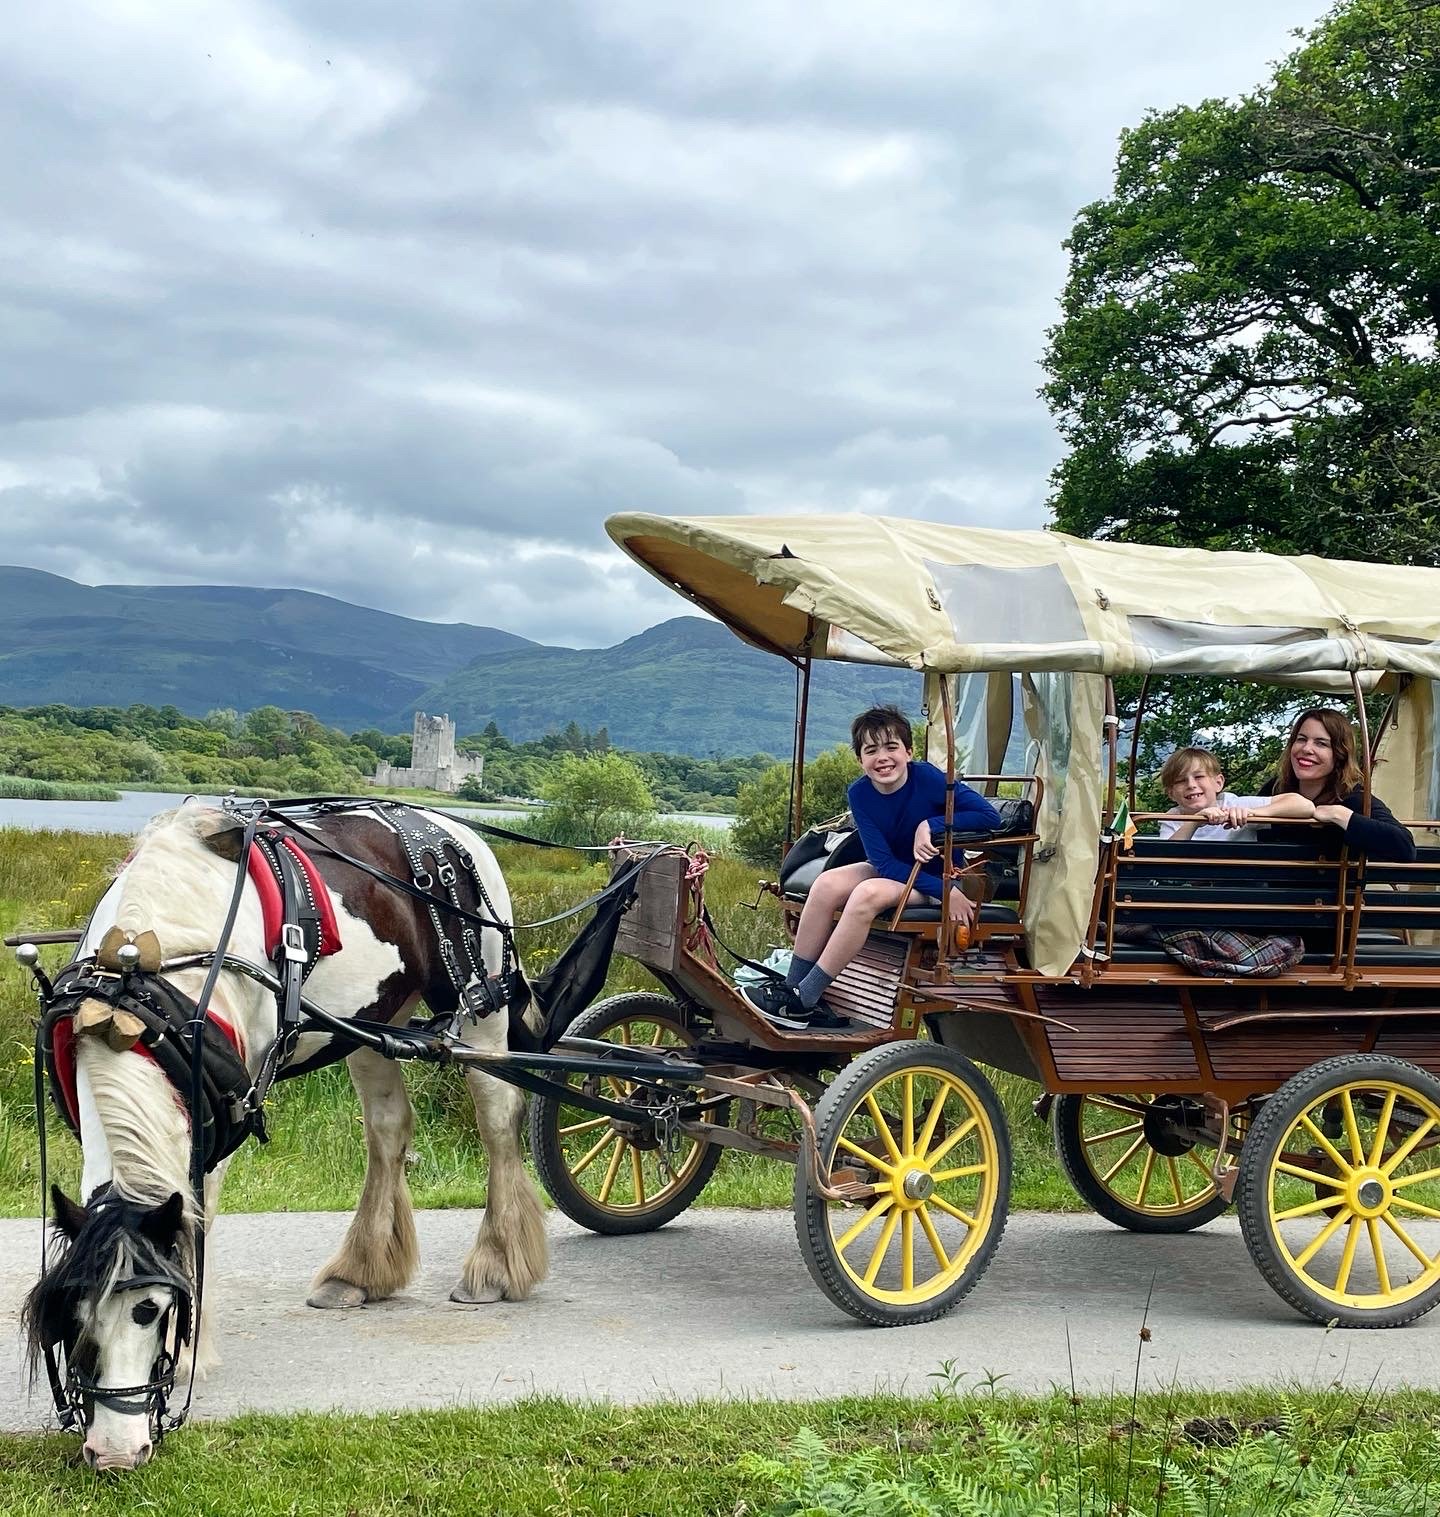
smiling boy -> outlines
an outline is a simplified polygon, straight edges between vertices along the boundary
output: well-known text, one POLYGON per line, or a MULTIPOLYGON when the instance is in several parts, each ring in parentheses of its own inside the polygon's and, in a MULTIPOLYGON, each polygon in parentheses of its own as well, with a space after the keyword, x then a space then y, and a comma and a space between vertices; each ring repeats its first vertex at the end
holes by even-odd
MULTIPOLYGON (((946 778, 934 764, 913 759, 913 729, 898 708, 882 706, 862 712, 851 725, 852 744, 863 773, 848 789, 849 806, 866 853, 866 861, 823 871, 808 893, 796 933, 793 957, 784 984, 774 980, 741 991, 749 1003, 776 1025, 796 1029, 837 1024, 823 1003, 823 993, 861 948, 877 916, 898 904, 915 861, 921 863, 911 900, 938 905, 943 888, 941 842, 943 838, 946 778)), ((956 781, 953 827, 960 832, 993 830, 1001 824, 998 812, 983 796, 956 781)), ((958 888, 951 890, 951 913, 968 926, 976 907, 958 888)))
POLYGON ((1256 841, 1257 835, 1250 823, 1267 819, 1308 819, 1314 817, 1315 807, 1298 795, 1237 797, 1224 789, 1224 774, 1214 754, 1200 747, 1186 747, 1175 750, 1166 761, 1159 780, 1174 805, 1168 816, 1173 817, 1159 821, 1160 838, 1178 841, 1256 841))

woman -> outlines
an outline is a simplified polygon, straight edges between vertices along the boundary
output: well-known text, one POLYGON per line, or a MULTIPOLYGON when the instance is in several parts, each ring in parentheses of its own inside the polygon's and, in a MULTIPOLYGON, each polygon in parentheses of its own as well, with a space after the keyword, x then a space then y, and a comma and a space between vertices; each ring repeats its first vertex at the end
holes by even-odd
POLYGON ((1417 854, 1413 838, 1377 796, 1371 795, 1370 815, 1363 815, 1364 791, 1350 724, 1341 713, 1327 708, 1311 708, 1301 712, 1293 724, 1283 752, 1277 778, 1264 789, 1275 796, 1297 794, 1313 803, 1315 820, 1327 825, 1316 829, 1288 828, 1285 840, 1302 842, 1320 856, 1336 856, 1341 846, 1377 861, 1410 862, 1417 854))

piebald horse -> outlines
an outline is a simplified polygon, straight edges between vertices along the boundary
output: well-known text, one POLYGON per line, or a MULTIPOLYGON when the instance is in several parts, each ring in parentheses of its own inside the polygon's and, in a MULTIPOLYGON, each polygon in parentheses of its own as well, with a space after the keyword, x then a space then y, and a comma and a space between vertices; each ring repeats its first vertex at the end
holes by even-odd
MULTIPOLYGON (((151 1389, 187 1311, 195 1264, 195 1219, 189 1171, 191 1136, 187 1111, 158 1063, 101 1035, 74 1040, 76 1093, 83 1158, 82 1205, 54 1191, 55 1218, 61 1244, 27 1301, 23 1317, 33 1361, 47 1343, 60 1343, 84 1386, 85 1461, 97 1469, 135 1468, 151 1457, 155 1406, 123 1391, 151 1389)), ((457 1001, 425 906, 302 839, 329 892, 342 947, 316 963, 305 987, 306 998, 334 1015, 402 1023, 422 999, 433 1013, 452 1011, 457 1001)), ((113 927, 132 940, 153 932, 163 961, 215 950, 236 883, 236 818, 192 801, 151 821, 94 914, 75 958, 91 957, 113 927)), ((404 1171, 414 1115, 399 1065, 363 1048, 346 1060, 363 1109, 367 1168, 360 1202, 338 1252, 318 1269, 307 1301, 316 1308, 351 1308, 392 1295, 409 1283, 419 1263, 415 1224, 404 1171)), ((471 1067, 465 1074, 489 1164, 488 1203, 450 1299, 467 1303, 523 1299, 546 1273, 547 1253, 540 1199, 521 1162, 522 1095, 514 1087, 471 1067)), ((217 980, 209 1008, 229 1026, 252 1077, 277 1032, 278 1008, 270 989, 228 969, 217 980)), ((408 881, 412 874, 397 835, 374 813, 352 810, 306 820, 335 849, 408 881)), ((469 852, 497 920, 513 921, 508 890, 490 849, 475 834, 435 813, 425 813, 469 852)), ((262 905, 247 879, 227 952, 260 966, 267 964, 262 905)), ((504 1050, 516 1016, 535 1034, 540 1013, 503 1009, 462 1023, 461 1039, 477 1049, 504 1050)), ((216 1361, 204 1319, 178 1373, 202 1372, 216 1361)), ((193 1001, 201 992, 205 969, 183 967, 163 975, 193 1001)), ((206 1224, 213 1218, 224 1172, 223 1162, 206 1177, 206 1224)), ((501 934, 487 927, 480 934, 485 966, 501 961, 501 934)), ((324 1053, 325 1034, 306 1033, 295 1052, 298 1063, 324 1053)))

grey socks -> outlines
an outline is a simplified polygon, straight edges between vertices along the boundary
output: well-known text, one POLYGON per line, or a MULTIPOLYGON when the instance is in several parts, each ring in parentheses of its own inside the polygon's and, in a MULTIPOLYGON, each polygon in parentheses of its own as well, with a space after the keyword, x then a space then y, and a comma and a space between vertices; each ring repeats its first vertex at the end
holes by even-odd
POLYGON ((796 993, 802 1005, 808 1009, 812 1009, 817 1005, 832 982, 834 977, 827 973, 816 964, 811 967, 796 987, 796 993))
POLYGON ((796 988, 809 972, 816 967, 815 961, 811 961, 792 954, 791 960, 785 976, 785 984, 791 988, 796 988))

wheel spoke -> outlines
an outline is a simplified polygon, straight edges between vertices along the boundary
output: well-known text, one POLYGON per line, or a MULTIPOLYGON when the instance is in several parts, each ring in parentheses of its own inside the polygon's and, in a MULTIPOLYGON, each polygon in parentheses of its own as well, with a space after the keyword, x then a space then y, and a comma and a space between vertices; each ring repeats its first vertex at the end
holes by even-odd
POLYGON ((1391 1179, 1392 1189, 1400 1189, 1424 1182, 1440 1178, 1440 1168, 1432 1168, 1422 1172, 1391 1179))
POLYGON ((1205 1162, 1195 1151, 1191 1150, 1186 1156, 1200 1171, 1204 1176, 1207 1183, 1207 1188, 1214 1188, 1215 1182, 1212 1167, 1205 1162))
POLYGON ((1342 1174, 1348 1176, 1353 1167, 1341 1154, 1324 1132, 1318 1127, 1306 1112, 1301 1115, 1300 1122, 1306 1127, 1327 1157, 1338 1166, 1342 1174))
POLYGON ((886 1162, 870 1151, 857 1144, 842 1134, 837 1142, 837 1147, 846 1151, 887 1175, 894 1175, 895 1166, 886 1162))
POLYGON ((1352 1214, 1348 1208, 1342 1207, 1337 1212, 1300 1254, 1294 1257, 1294 1264, 1299 1269, 1304 1269, 1308 1262, 1325 1244, 1352 1214))
POLYGON ((643 1204, 646 1198, 643 1166, 643 1162, 640 1150, 632 1145, 631 1154, 632 1173, 635 1190, 634 1202, 637 1206, 643 1204))
POLYGON ((619 1134, 612 1129, 605 1134, 580 1160, 571 1170, 572 1177, 577 1177, 584 1172, 608 1144, 618 1139, 619 1134))
POLYGON ((1348 1089, 1342 1093, 1342 1107, 1344 1123, 1352 1157, 1352 1166, 1359 1166, 1365 1164, 1367 1156, 1365 1147, 1362 1141, 1352 1099, 1351 1093, 1348 1089))
POLYGON ((1383 1174, 1390 1175, 1394 1170, 1418 1145, 1426 1135, 1436 1124, 1435 1118, 1427 1118, 1411 1135, 1402 1146, 1391 1155, 1381 1167, 1383 1174))
POLYGON ((920 1221, 931 1248, 942 1271, 950 1269, 950 1261, 929 1215, 927 1207, 923 1203, 917 1208, 920 1221))
MULTIPOLYGON (((915 1133, 914 1126, 914 1075, 912 1071, 906 1071, 903 1077, 902 1098, 902 1130, 901 1135, 903 1151, 906 1156, 913 1154, 915 1133)), ((907 1226, 909 1220, 907 1213, 907 1226)))
POLYGON ((1403 1196, 1395 1195, 1390 1203, 1394 1206, 1400 1206, 1424 1216, 1440 1220, 1440 1210, 1409 1199, 1403 1196))
POLYGON ((875 1221, 894 1204, 894 1195, 884 1195, 869 1208, 856 1223, 834 1241, 837 1253, 842 1253, 875 1221))
POLYGON ((1281 1160, 1276 1163, 1275 1168, 1278 1172, 1316 1184, 1322 1184, 1336 1190, 1344 1189, 1346 1183, 1343 1179, 1281 1160))
POLYGON ((1121 1156, 1100 1178, 1103 1183, 1108 1185, 1110 1182, 1138 1151, 1145 1141, 1143 1134, 1136 1138, 1121 1156))
POLYGON ((887 1217, 881 1231, 881 1235, 872 1253, 863 1278, 867 1286, 873 1285, 876 1277, 883 1263, 900 1218, 899 1211, 892 1211, 887 1217))
POLYGON ((931 1171, 931 1179, 937 1183, 968 1177, 987 1172, 989 1165, 982 1162, 941 1171, 931 1171))
POLYGON ((978 1126, 978 1118, 972 1115, 952 1133, 945 1140, 933 1153, 928 1155, 931 1165, 936 1164, 978 1126))
POLYGON ((932 1193, 927 1204, 936 1206, 949 1215, 964 1223, 967 1227, 972 1228, 977 1225, 976 1218, 939 1196, 932 1193))
POLYGON ((657 1023, 654 1036, 651 1040, 650 1045, 652 1048, 661 1046, 665 1030, 663 1025, 657 1023))
POLYGON ((1347 1288, 1359 1234, 1360 1219, 1352 1215, 1350 1221, 1335 1282, 1334 1289, 1338 1294, 1344 1294, 1347 1288))
POLYGON ((1367 1161, 1369 1167, 1378 1167, 1380 1163, 1388 1136, 1390 1123, 1398 1093, 1392 1089, 1387 1093, 1377 1122, 1375 1136, 1367 1161))
POLYGON ((579 1122, 559 1127, 557 1132, 561 1136, 567 1136, 591 1130, 608 1123, 610 1119, 604 1115, 579 1122))
POLYGON ((915 1145, 914 1156, 918 1158, 924 1157, 933 1138, 941 1116, 948 1093, 948 1088, 942 1084, 933 1099, 925 1118, 923 1126, 915 1145))
POLYGON ((1143 1122, 1138 1121, 1103 1133, 1082 1137, 1082 1143, 1086 1146, 1093 1146, 1122 1136, 1126 1136, 1143 1130, 1143 1122))
POLYGON ((1325 1211, 1337 1205, 1336 1197, 1331 1196, 1306 1202, 1273 1215, 1273 1221, 1278 1222, 1291 1220, 1325 1211))
POLYGON ((1148 1148, 1142 1170, 1136 1204, 1140 1209, 1144 1207, 1157 1155, 1153 1148, 1148 1148))
POLYGON ((865 1094, 865 1104, 877 1128, 880 1136, 894 1163, 899 1164, 903 1157, 896 1144, 887 1119, 872 1091, 865 1094))
POLYGON ((1405 1229, 1401 1225, 1388 1210, 1380 1215, 1385 1222, 1420 1263, 1428 1270, 1434 1267, 1435 1261, 1424 1252, 1405 1229))
POLYGON ((1376 1219, 1372 1217, 1365 1220, 1375 1264, 1380 1292, 1385 1295, 1389 1295, 1392 1289, 1384 1253, 1383 1244, 1376 1219))
POLYGON ((629 1145, 622 1140, 617 1145, 615 1151, 610 1160, 597 1199, 602 1206, 607 1202, 619 1171, 624 1152, 629 1145))
POLYGON ((1183 1207, 1185 1200, 1181 1179, 1175 1157, 1166 1155, 1167 1165, 1177 1208, 1183 1207))
POLYGON ((630 1042, 629 1033, 629 1024, 623 1021, 617 1026, 618 1040, 621 1045, 629 1046, 630 1042))
POLYGON ((1084 1102, 1095 1107, 1122 1112, 1132 1116, 1140 1114, 1150 1103, 1149 1098, 1141 1097, 1132 1104, 1102 1096, 1088 1095, 1081 1098, 1084 1102))
POLYGON ((910 1291, 914 1289, 914 1212, 906 1211, 901 1214, 901 1290, 910 1291))

